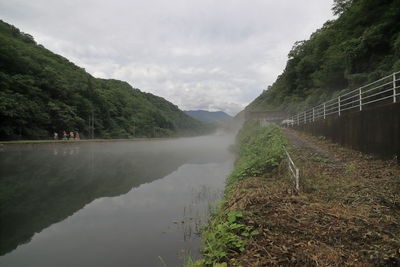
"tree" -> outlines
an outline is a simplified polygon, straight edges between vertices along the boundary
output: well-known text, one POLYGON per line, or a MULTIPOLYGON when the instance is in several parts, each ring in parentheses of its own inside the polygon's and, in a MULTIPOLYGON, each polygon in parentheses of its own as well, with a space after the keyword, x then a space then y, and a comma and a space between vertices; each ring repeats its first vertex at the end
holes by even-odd
POLYGON ((78 131, 85 136, 89 136, 89 120, 94 112, 95 135, 99 137, 129 137, 135 134, 142 136, 166 136, 180 134, 197 134, 206 132, 209 128, 202 123, 188 116, 177 107, 163 98, 151 94, 147 94, 131 87, 128 83, 116 80, 96 79, 84 70, 61 56, 53 53, 42 46, 36 44, 31 35, 20 32, 17 28, 0 20, 0 139, 27 138, 31 139, 48 138, 53 135, 54 131, 78 131), (131 130, 135 127, 135 133, 131 130))
POLYGON ((334 15, 340 15, 349 9, 353 2, 353 0, 334 0, 334 3, 332 9, 334 15))

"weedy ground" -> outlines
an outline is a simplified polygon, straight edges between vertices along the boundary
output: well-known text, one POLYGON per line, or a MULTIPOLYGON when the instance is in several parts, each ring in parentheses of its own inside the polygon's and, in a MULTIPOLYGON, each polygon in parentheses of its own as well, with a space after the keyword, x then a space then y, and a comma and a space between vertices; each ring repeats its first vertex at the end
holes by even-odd
POLYGON ((239 156, 234 170, 227 181, 226 200, 212 217, 203 234, 205 239, 204 259, 196 262, 189 262, 188 266, 400 266, 400 167, 395 160, 383 160, 331 143, 323 138, 314 137, 291 130, 285 129, 284 134, 289 144, 287 147, 300 171, 300 191, 294 190, 294 180, 288 173, 287 162, 283 159, 283 152, 280 148, 286 143, 281 132, 275 127, 260 128, 256 125, 248 124, 239 132, 237 150, 239 156))
MULTIPOLYGON (((262 175, 264 173, 270 173, 277 168, 284 157, 284 147, 286 144, 286 140, 278 126, 273 125, 266 127, 260 127, 257 122, 251 121, 245 123, 236 138, 236 144, 233 148, 237 153, 238 157, 235 163, 234 169, 226 181, 226 199, 231 199, 230 195, 234 194, 234 186, 240 181, 249 177, 254 177, 262 175)), ((227 204, 225 201, 211 217, 210 221, 203 231, 204 246, 203 251, 204 259, 194 262, 188 260, 187 266, 226 266, 228 258, 236 253, 243 253, 246 249, 247 244, 246 240, 260 234, 260 232, 251 225, 244 224, 244 216, 248 216, 248 212, 241 209, 227 208, 227 204)))
POLYGON ((282 161, 275 171, 258 176, 241 180, 234 184, 224 206, 225 212, 243 210, 240 218, 241 227, 247 227, 255 234, 241 237, 245 244, 241 250, 230 250, 226 256, 220 259, 223 265, 236 266, 400 266, 400 167, 395 160, 382 160, 331 143, 325 140, 296 132, 292 130, 284 130, 289 143, 289 150, 295 162, 300 169, 300 191, 294 190, 293 180, 288 174, 286 162, 282 161))

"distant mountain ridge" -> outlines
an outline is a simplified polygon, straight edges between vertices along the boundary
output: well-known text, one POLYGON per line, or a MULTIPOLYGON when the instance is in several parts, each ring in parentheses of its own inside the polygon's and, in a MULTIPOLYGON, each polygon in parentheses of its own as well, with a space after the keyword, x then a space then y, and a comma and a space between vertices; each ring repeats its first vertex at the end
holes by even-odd
POLYGON ((212 122, 230 119, 233 117, 231 116, 226 113, 222 111, 216 111, 214 112, 202 110, 187 110, 189 111, 184 111, 186 114, 198 120, 205 122, 212 122))

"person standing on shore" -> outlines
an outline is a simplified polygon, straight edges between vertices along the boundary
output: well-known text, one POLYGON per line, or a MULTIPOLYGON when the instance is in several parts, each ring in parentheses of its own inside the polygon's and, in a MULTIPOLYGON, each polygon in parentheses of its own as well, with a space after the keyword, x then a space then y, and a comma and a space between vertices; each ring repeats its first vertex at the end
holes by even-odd
POLYGON ((67 140, 67 134, 65 130, 63 132, 63 139, 61 140, 67 140))
POLYGON ((56 132, 54 132, 54 140, 58 140, 58 133, 56 132))
POLYGON ((72 130, 70 133, 70 140, 74 140, 74 133, 72 130))
POLYGON ((75 140, 80 140, 80 137, 79 132, 76 132, 75 135, 75 140))

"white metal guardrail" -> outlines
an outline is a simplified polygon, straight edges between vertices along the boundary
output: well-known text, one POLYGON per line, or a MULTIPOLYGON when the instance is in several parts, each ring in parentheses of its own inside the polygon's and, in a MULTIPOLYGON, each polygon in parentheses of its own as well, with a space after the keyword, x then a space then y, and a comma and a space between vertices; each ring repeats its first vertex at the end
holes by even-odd
POLYGON ((286 149, 285 148, 285 152, 287 156, 288 160, 288 168, 290 172, 293 176, 295 180, 295 186, 296 190, 299 190, 299 170, 294 163, 292 159, 286 149))
POLYGON ((288 126, 298 125, 308 123, 320 119, 324 119, 329 116, 336 114, 339 116, 344 112, 351 110, 357 110, 362 111, 364 107, 373 103, 384 101, 395 103, 398 101, 397 98, 400 94, 400 71, 399 71, 368 84, 334 98, 319 105, 290 117, 283 122, 288 126))

